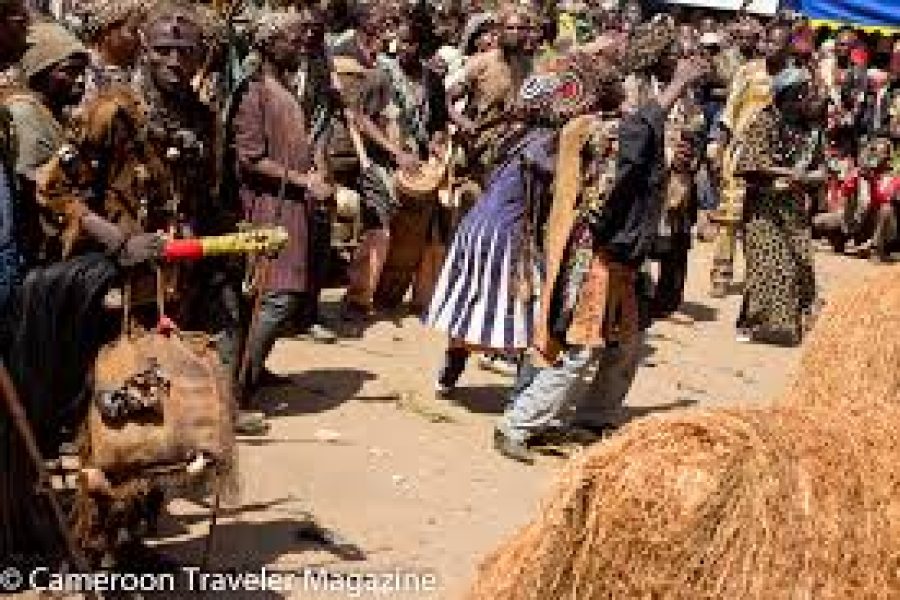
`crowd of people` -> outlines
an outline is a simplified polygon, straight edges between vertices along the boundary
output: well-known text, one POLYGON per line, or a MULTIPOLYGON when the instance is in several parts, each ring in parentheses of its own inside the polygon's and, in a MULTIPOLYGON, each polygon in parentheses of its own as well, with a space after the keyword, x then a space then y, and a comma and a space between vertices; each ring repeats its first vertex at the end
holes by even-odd
POLYGON ((90 0, 59 22, 26 11, 23 0, 0 0, 0 349, 45 452, 79 430, 98 347, 122 333, 122 312, 152 328, 164 313, 168 326, 213 335, 240 404, 234 430, 247 435, 264 433, 268 424, 252 409, 255 392, 282 381, 265 366, 277 338, 300 330, 319 343, 335 342, 405 303, 448 340, 435 383, 438 395, 451 398, 472 354, 481 353, 483 365, 516 377, 506 410, 495 430, 494 445, 505 457, 531 463, 533 446, 549 439, 585 439, 596 426, 582 411, 579 382, 599 364, 598 385, 632 366, 639 332, 679 311, 695 240, 715 243, 710 293, 720 297, 731 292, 739 241, 747 264, 736 336, 742 341, 797 345, 813 322, 818 305, 813 242, 821 237, 839 251, 886 262, 897 247, 900 182, 894 163, 900 130, 900 40, 854 29, 818 30, 799 18, 686 10, 648 14, 638 2, 610 5, 512 2, 434 6, 426 2, 306 3, 266 8, 134 0, 90 0), (287 231, 278 252, 244 258, 226 253, 188 263, 173 261, 172 240, 221 240, 247 229, 287 231), (338 321, 328 321, 319 310, 323 289, 337 284, 346 288, 338 321))

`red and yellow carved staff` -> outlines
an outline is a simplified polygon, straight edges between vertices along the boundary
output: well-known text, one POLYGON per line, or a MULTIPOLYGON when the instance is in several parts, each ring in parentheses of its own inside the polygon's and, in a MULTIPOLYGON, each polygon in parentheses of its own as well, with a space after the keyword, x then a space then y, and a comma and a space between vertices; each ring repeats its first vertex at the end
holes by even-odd
POLYGON ((173 262, 180 261, 192 261, 215 256, 247 254, 259 254, 273 257, 285 248, 289 238, 287 230, 283 227, 277 227, 253 229, 225 235, 194 238, 167 240, 163 246, 162 257, 167 261, 173 262))

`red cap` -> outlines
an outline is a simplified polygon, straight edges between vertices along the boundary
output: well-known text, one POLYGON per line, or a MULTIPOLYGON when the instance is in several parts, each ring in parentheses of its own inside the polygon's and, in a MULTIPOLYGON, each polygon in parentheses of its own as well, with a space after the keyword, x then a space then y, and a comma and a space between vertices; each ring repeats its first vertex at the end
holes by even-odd
POLYGON ((861 47, 856 47, 851 50, 850 55, 850 59, 855 65, 860 66, 865 66, 868 62, 869 57, 868 52, 865 48, 861 47))

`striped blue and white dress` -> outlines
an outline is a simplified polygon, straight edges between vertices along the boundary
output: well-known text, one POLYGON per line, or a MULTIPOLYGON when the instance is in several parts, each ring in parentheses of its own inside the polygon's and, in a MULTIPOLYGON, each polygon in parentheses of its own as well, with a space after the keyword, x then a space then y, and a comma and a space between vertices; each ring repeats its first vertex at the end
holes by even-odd
MULTIPOLYGON (((517 289, 517 273, 521 271, 522 251, 527 211, 522 162, 547 171, 552 168, 548 147, 554 136, 548 130, 536 130, 527 134, 509 153, 505 162, 494 171, 481 198, 460 223, 436 286, 429 309, 424 318, 425 325, 447 333, 452 340, 487 349, 516 350, 527 348, 531 341, 538 312, 537 284, 530 286, 535 290, 530 297, 524 297, 517 289)), ((537 178, 530 192, 532 196, 549 193, 549 178, 537 178)), ((524 265, 533 270, 535 265, 524 265)))

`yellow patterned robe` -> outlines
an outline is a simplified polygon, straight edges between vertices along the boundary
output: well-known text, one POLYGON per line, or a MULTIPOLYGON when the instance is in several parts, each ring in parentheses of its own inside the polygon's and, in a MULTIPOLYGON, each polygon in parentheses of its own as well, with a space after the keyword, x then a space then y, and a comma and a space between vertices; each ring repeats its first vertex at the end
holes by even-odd
POLYGON ((771 78, 767 71, 765 61, 760 59, 747 62, 735 74, 721 120, 730 133, 730 140, 722 155, 722 192, 723 200, 717 220, 721 225, 717 236, 712 277, 714 288, 725 285, 732 280, 737 227, 741 217, 744 197, 746 192, 744 182, 735 175, 737 157, 740 153, 740 141, 757 115, 772 103, 771 78))
POLYGON ((728 98, 720 120, 730 132, 731 140, 723 157, 723 173, 726 205, 736 201, 738 207, 743 196, 743 182, 735 177, 736 155, 740 142, 747 128, 761 111, 772 103, 771 78, 767 71, 765 61, 761 60, 752 60, 738 70, 732 83, 728 98))

